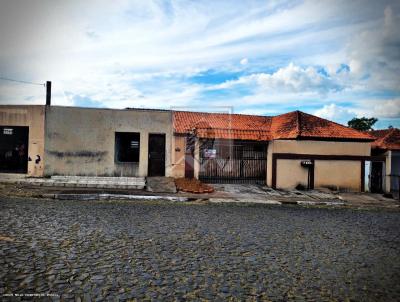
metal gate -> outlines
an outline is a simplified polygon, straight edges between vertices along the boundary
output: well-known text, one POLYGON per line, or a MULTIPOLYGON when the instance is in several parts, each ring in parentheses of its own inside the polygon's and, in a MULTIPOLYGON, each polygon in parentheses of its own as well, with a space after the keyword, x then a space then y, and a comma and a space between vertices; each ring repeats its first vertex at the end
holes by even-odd
POLYGON ((267 142, 247 141, 219 141, 207 140, 200 143, 200 162, 199 179, 205 182, 214 183, 265 183, 266 179, 267 153, 267 142))

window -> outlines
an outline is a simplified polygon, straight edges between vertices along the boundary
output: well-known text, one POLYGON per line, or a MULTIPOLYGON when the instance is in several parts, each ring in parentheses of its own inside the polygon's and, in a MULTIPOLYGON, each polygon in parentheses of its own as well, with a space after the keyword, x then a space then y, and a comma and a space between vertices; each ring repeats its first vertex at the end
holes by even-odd
POLYGON ((115 132, 115 158, 116 162, 139 162, 140 138, 140 133, 126 132, 115 132))

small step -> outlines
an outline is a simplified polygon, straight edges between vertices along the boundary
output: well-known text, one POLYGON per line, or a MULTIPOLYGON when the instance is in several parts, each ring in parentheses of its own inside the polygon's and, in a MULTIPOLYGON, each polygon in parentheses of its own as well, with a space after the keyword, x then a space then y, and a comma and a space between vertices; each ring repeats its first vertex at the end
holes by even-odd
POLYGON ((177 192, 175 183, 174 178, 170 177, 147 177, 146 182, 146 189, 148 192, 163 193, 175 193, 177 192))
POLYGON ((99 177, 77 176, 53 176, 50 178, 28 178, 20 180, 18 183, 22 184, 26 184, 38 186, 51 187, 55 186, 55 187, 98 188, 130 189, 144 189, 146 183, 145 178, 141 177, 99 177))

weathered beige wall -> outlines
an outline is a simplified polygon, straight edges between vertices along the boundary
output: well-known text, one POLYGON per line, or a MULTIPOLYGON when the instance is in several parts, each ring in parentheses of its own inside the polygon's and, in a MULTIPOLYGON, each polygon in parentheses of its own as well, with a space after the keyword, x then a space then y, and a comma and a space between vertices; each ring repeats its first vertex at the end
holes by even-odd
POLYGON ((322 187, 326 187, 343 191, 360 191, 361 187, 361 165, 360 161, 321 161, 315 160, 315 188, 322 187))
MULTIPOLYGON (((370 156, 370 143, 366 142, 342 142, 320 141, 314 141, 278 140, 270 142, 268 149, 267 170, 267 185, 272 186, 272 153, 279 153, 310 154, 321 155, 345 155, 370 156)), ((361 166, 359 161, 345 161, 315 160, 315 188, 320 187, 337 187, 343 190, 359 191, 361 184, 361 166)), ((293 188, 298 184, 307 184, 307 169, 300 166, 301 160, 277 160, 277 188, 293 188)))
POLYGON ((148 169, 148 138, 150 133, 161 133, 166 135, 166 172, 166 176, 171 175, 172 122, 171 112, 152 110, 126 110, 96 109, 52 106, 47 108, 46 117, 46 141, 45 148, 46 158, 45 175, 52 175, 56 174, 67 175, 116 176, 146 176, 148 169), (115 132, 140 132, 140 150, 139 163, 115 163, 115 132))
POLYGON ((29 126, 28 156, 33 160, 28 162, 28 168, 27 175, 32 176, 39 177, 43 175, 44 167, 44 128, 45 106, 35 105, 17 105, 13 106, 9 105, 1 106, 0 107, 0 125, 5 126, 29 126), (39 154, 41 160, 37 165, 35 160, 39 154))
POLYGON ((186 137, 182 136, 174 136, 172 142, 173 142, 172 155, 173 153, 172 163, 172 167, 171 176, 177 178, 186 176, 185 175, 185 153, 186 141, 186 137))
POLYGON ((298 184, 302 184, 303 186, 307 187, 308 177, 308 173, 307 169, 301 166, 301 160, 288 160, 282 159, 277 161, 277 188, 284 189, 290 189, 295 188, 298 184))
POLYGON ((323 141, 299 140, 274 140, 273 143, 273 149, 274 153, 285 153, 308 154, 333 155, 357 155, 370 156, 370 143, 366 142, 345 142, 323 141))

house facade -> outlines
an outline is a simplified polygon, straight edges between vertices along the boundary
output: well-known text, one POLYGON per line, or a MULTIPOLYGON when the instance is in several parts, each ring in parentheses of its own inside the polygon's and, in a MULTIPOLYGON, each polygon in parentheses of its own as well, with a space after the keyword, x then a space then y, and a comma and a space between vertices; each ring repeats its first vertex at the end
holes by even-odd
POLYGON ((71 175, 132 177, 137 176, 141 177, 148 176, 170 176, 171 140, 172 129, 171 124, 171 115, 170 111, 138 109, 132 109, 119 110, 49 106, 46 110, 45 161, 44 175, 71 175))
POLYGON ((298 111, 293 112, 273 117, 230 114, 219 114, 181 111, 173 113, 174 142, 173 151, 173 176, 178 177, 195 177, 207 182, 227 182, 238 183, 250 181, 264 183, 273 188, 287 189, 292 188, 317 188, 326 187, 334 189, 352 191, 364 191, 365 161, 371 159, 371 143, 372 139, 369 135, 323 119, 298 111))
POLYGON ((121 110, 52 106, 0 106, 1 145, 0 150, 0 173, 18 173, 28 176, 73 175, 96 176, 155 176, 194 177, 206 182, 235 183, 262 183, 274 188, 314 188, 327 187, 340 190, 363 191, 365 184, 365 162, 372 159, 382 159, 381 154, 371 156, 371 135, 298 111, 272 117, 249 115, 142 109, 127 109, 121 110))
POLYGON ((171 115, 170 111, 138 109, 132 110, 128 109, 124 110, 50 106, 0 106, 0 128, 1 132, 0 163, 0 173, 18 173, 36 177, 56 175, 109 176, 170 176, 170 169, 172 128, 171 115), (28 146, 22 154, 22 145, 28 146))

